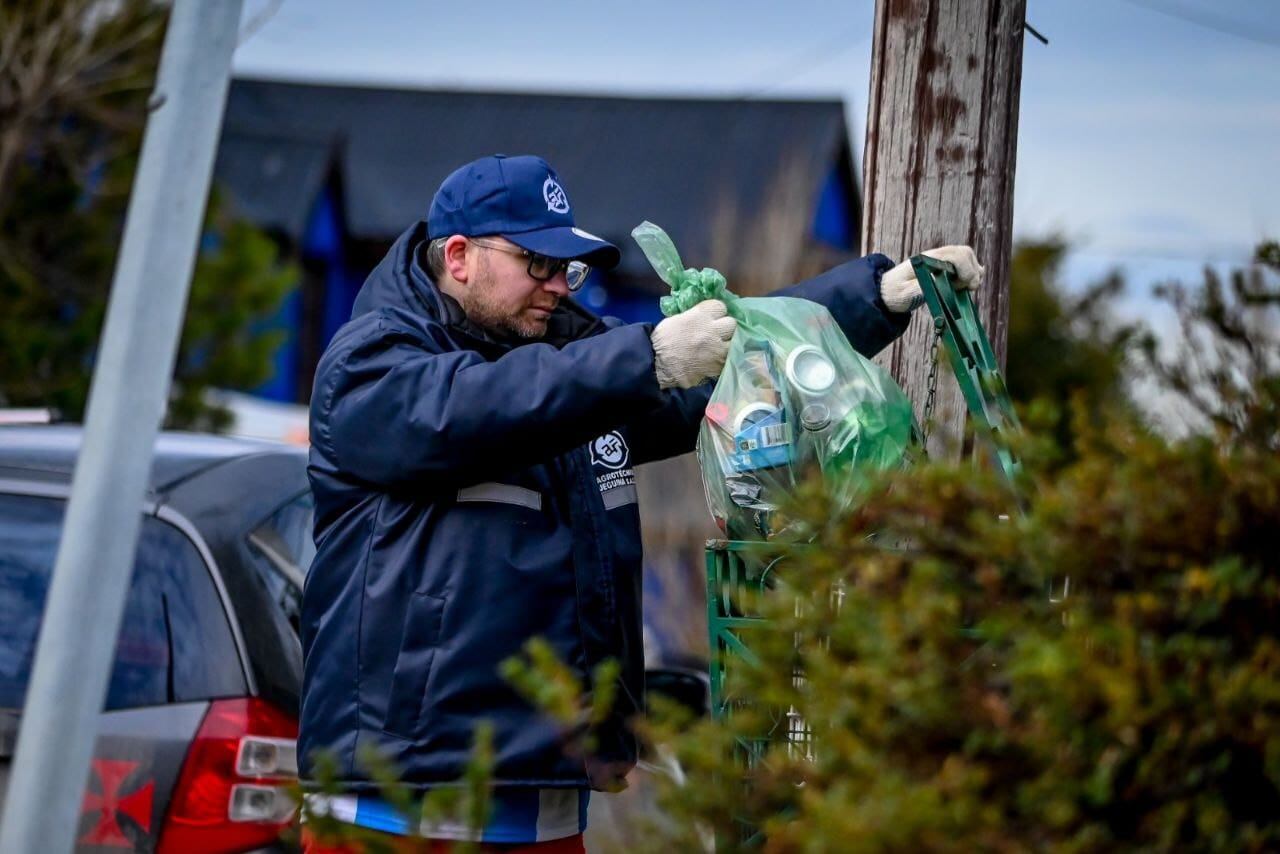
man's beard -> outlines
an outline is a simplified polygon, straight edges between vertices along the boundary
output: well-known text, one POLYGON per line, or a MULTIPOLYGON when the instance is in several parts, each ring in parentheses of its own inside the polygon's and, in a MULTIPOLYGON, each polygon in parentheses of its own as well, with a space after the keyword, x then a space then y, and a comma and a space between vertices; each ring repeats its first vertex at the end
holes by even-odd
POLYGON ((497 304, 495 297, 495 283, 486 257, 482 255, 474 281, 463 293, 462 307, 469 320, 489 330, 524 339, 537 339, 546 335, 547 322, 524 317, 523 308, 514 315, 507 309, 497 304))

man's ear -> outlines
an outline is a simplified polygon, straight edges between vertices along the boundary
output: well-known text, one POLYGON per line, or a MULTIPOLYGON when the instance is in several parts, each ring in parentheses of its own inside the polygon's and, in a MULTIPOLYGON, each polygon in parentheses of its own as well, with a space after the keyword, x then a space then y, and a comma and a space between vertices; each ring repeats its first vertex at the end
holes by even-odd
POLYGON ((467 239, 460 235, 453 235, 446 240, 443 249, 443 257, 445 270, 452 279, 460 283, 466 283, 468 279, 467 258, 469 243, 467 239))

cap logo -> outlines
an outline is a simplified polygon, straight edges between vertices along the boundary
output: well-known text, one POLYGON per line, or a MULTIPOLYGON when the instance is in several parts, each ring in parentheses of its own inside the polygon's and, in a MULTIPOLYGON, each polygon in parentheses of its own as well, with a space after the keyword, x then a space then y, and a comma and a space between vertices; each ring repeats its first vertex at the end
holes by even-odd
POLYGON ((548 175, 543 185, 543 194, 549 211, 564 214, 569 212, 569 204, 566 193, 554 178, 548 175))

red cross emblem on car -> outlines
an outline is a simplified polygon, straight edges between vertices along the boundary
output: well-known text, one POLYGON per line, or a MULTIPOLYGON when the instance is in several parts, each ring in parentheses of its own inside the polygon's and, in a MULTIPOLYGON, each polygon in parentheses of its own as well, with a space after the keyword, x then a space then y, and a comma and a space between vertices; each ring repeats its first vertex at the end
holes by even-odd
POLYGON ((81 844, 133 849, 135 843, 126 836, 119 822, 119 815, 126 816, 144 832, 150 831, 154 784, 151 780, 128 794, 121 793, 122 785, 138 766, 138 762, 122 760, 93 759, 91 763, 92 773, 100 783, 100 792, 87 791, 81 809, 81 815, 97 812, 97 823, 77 841, 81 844))

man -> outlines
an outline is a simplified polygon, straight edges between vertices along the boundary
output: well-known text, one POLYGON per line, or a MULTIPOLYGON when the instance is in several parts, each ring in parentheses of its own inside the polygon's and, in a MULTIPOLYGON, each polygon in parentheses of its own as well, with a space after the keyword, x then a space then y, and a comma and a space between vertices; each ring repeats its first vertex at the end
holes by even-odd
MULTIPOLYGON (((642 706, 640 530, 631 467, 692 450, 699 423, 736 326, 721 302, 710 301, 652 327, 596 318, 569 298, 592 264, 609 269, 620 259, 617 247, 576 227, 572 206, 554 171, 541 158, 492 156, 465 165, 443 181, 424 222, 408 228, 373 272, 318 366, 312 403, 310 476, 316 501, 316 552, 303 601, 304 690, 299 748, 304 778, 313 770, 313 751, 326 751, 335 759, 346 795, 317 802, 337 818, 381 831, 459 839, 462 828, 411 828, 381 802, 360 757, 369 748, 394 763, 404 784, 417 791, 458 781, 480 720, 492 722, 496 759, 495 810, 482 838, 487 844, 540 844, 580 852, 589 789, 617 788, 635 760, 635 742, 623 723, 642 706), (497 672, 500 663, 540 636, 584 679, 600 661, 615 659, 623 666, 612 716, 595 734, 596 750, 586 759, 565 749, 565 733, 521 699, 497 672)), ((870 255, 786 291, 825 304, 856 348, 870 355, 901 334, 921 294, 909 267, 870 255)), ((982 274, 970 249, 953 247, 939 251, 974 285, 982 274)))

